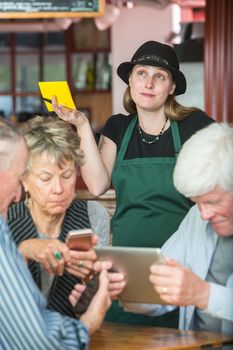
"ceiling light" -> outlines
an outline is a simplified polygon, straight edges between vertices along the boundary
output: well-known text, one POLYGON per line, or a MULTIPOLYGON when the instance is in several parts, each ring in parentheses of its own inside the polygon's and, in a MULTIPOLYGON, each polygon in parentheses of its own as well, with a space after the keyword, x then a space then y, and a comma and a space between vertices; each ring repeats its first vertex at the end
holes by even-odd
POLYGON ((134 6, 133 1, 130 1, 130 0, 126 2, 126 6, 128 9, 132 9, 134 6))

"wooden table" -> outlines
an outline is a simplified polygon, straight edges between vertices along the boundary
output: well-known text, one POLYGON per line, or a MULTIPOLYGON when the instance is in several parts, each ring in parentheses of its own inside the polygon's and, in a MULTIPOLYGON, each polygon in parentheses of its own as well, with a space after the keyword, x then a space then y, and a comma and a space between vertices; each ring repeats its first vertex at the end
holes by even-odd
POLYGON ((134 325, 126 325, 110 323, 104 323, 99 331, 98 331, 92 336, 89 350, 156 350, 181 349, 206 348, 217 347, 226 344, 233 344, 233 335, 231 336, 213 333, 198 331, 182 331, 174 329, 138 326, 134 325))

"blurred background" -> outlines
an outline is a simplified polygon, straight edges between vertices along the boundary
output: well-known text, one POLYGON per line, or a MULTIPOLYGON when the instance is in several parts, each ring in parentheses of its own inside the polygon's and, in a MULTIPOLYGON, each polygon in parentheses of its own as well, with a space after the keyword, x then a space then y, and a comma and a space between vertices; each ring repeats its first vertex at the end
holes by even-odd
MULTIPOLYGON (((5 1, 0 3, 0 115, 17 122, 25 121, 36 113, 47 113, 38 88, 38 81, 58 81, 67 80, 77 107, 85 111, 89 117, 94 131, 98 130, 111 114, 123 112, 122 98, 126 85, 117 77, 116 70, 119 63, 129 60, 137 47, 147 40, 158 40, 174 46, 181 63, 181 69, 187 78, 188 86, 186 94, 178 98, 185 105, 194 105, 204 109, 217 120, 233 121, 233 108, 230 94, 232 90, 233 34, 233 6, 231 0, 90 0, 88 1, 70 1, 71 7, 78 3, 82 11, 77 14, 67 12, 65 8, 66 1, 46 1, 40 2, 49 6, 40 13, 34 13, 19 7, 19 2, 5 1), (7 3, 15 3, 14 9, 7 7, 7 3), (60 8, 58 17, 56 11, 55 4, 60 8)), ((22 8, 24 2, 20 1, 22 8)))

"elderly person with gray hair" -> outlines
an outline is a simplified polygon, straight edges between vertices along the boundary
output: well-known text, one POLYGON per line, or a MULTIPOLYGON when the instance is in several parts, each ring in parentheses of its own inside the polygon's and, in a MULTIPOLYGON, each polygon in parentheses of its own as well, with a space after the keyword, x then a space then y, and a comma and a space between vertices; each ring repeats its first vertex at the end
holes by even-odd
POLYGON ((167 306, 134 304, 124 306, 133 311, 153 316, 172 310, 176 306, 180 306, 180 313, 179 328, 184 329, 196 329, 233 334, 233 202, 233 128, 225 124, 215 123, 194 134, 184 145, 178 157, 174 172, 174 184, 180 192, 194 201, 196 205, 191 208, 178 229, 162 247, 163 254, 167 257, 164 265, 152 265, 150 269, 150 280, 156 291, 167 306))
MULTIPOLYGON (((108 290, 109 282, 106 271, 102 271, 100 275, 100 286, 87 311, 81 316, 80 320, 63 316, 47 308, 46 301, 31 277, 24 260, 13 241, 9 229, 4 221, 6 216, 8 207, 12 202, 16 202, 20 199, 21 193, 21 182, 25 174, 28 152, 26 144, 21 134, 11 126, 0 119, 0 180, 1 184, 0 189, 0 256, 1 276, 0 280, 1 302, 0 322, 1 326, 0 348, 3 350, 9 349, 36 350, 43 350, 47 349, 54 350, 82 350, 87 349, 89 340, 89 333, 93 332, 100 327, 105 312, 111 302, 108 290)), ((75 305, 78 297, 83 290, 75 290, 70 297, 71 305, 75 305)))
MULTIPOLYGON (((36 283, 48 300, 48 304, 50 308, 68 316, 74 316, 74 312, 68 300, 68 296, 76 283, 89 274, 97 257, 93 249, 86 252, 69 250, 65 243, 68 232, 72 230, 91 227, 95 233, 102 237, 101 244, 108 244, 109 218, 105 208, 96 202, 78 201, 75 194, 78 167, 83 161, 83 155, 79 148, 80 141, 79 137, 69 124, 62 121, 58 118, 37 116, 27 122, 22 130, 29 150, 29 158, 25 175, 23 179, 23 184, 26 194, 25 201, 12 205, 8 212, 8 223, 14 240, 28 264, 30 271, 36 283)), ((93 244, 97 243, 97 237, 93 234, 93 244)))

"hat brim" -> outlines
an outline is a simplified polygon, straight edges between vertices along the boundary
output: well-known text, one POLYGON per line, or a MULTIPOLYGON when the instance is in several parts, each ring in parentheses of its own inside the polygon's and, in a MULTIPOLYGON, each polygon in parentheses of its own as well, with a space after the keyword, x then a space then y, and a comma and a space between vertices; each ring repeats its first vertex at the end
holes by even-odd
MULTIPOLYGON (((182 72, 178 70, 174 70, 174 69, 168 66, 169 67, 163 67, 165 66, 161 64, 161 66, 157 61, 156 64, 152 61, 150 62, 146 61, 146 62, 141 61, 139 65, 149 65, 159 67, 166 69, 170 71, 172 75, 172 77, 176 84, 175 95, 180 95, 185 93, 186 89, 186 79, 182 72)), ((118 66, 117 71, 118 76, 128 85, 129 83, 129 77, 130 73, 135 65, 137 65, 131 62, 123 62, 118 66)))

